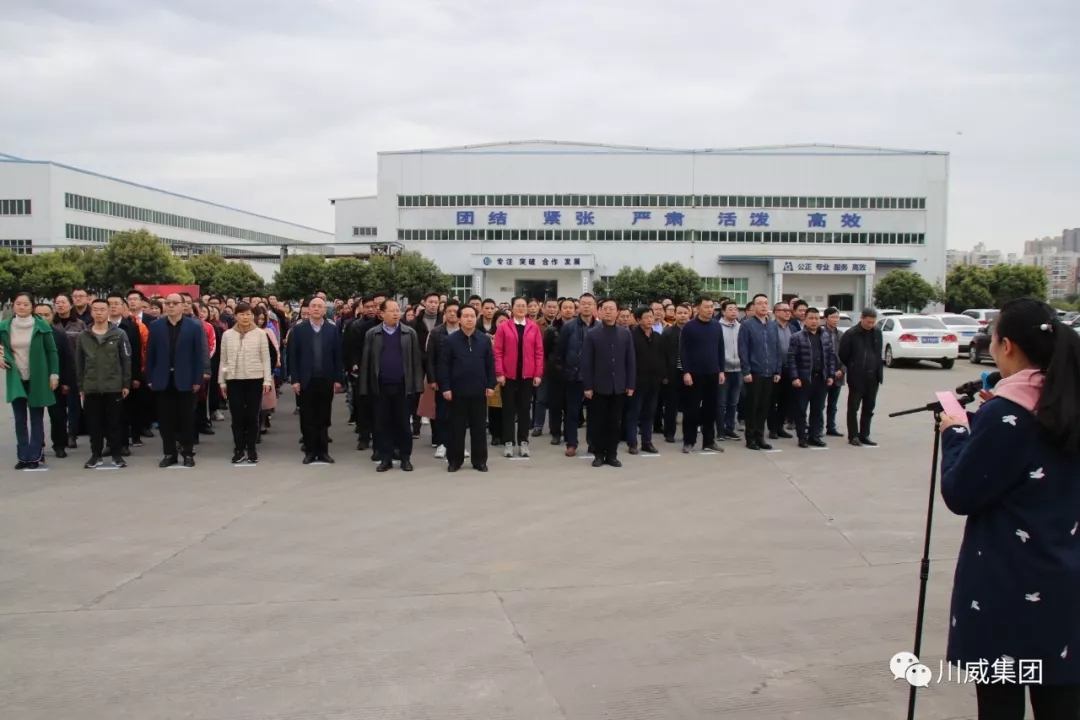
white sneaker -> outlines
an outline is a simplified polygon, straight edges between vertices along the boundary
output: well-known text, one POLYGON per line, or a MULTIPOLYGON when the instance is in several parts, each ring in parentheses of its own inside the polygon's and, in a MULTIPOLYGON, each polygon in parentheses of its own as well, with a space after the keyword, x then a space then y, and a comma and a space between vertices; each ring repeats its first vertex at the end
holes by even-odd
POLYGON ((223 421, 225 418, 223 414, 220 410, 218 410, 214 412, 213 416, 213 420, 218 421, 223 421))
POLYGON ((470 451, 466 449, 464 452, 464 458, 468 459, 469 458, 471 457, 470 451))
POLYGON ((445 459, 446 455, 446 449, 444 445, 439 445, 436 450, 434 457, 437 459, 445 459))
POLYGON ((523 442, 519 447, 519 453, 520 457, 526 458, 530 457, 529 444, 528 442, 523 442))
POLYGON ((511 443, 506 443, 504 449, 504 457, 509 458, 514 457, 514 445, 511 443))

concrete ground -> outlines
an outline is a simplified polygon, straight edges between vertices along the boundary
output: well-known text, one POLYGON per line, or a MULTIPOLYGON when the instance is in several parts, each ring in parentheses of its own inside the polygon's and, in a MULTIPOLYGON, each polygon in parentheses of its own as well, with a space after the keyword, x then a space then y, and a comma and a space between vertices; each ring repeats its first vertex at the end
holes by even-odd
MULTIPOLYGON (((491 718, 655 720, 666 718, 881 720, 904 717, 909 685, 891 678, 889 657, 912 646, 933 434, 930 414, 889 420, 885 413, 932 401, 933 392, 979 376, 965 361, 950 372, 931 366, 888 371, 873 429, 880 448, 859 449, 834 441, 826 451, 799 450, 792 441, 778 441, 781 452, 761 454, 729 442, 723 455, 683 455, 662 441, 660 457, 623 456, 623 469, 600 468, 540 442, 528 461, 492 457, 488 475, 467 468, 451 476, 431 455, 426 428, 415 455, 416 472, 376 474, 368 454, 355 451, 340 395, 336 402, 332 466, 301 466, 289 395, 254 468, 231 467, 227 422, 200 446, 195 470, 158 470, 158 439, 135 451, 127 470, 83 471, 88 442, 43 473, 15 472, 10 413, 0 413, 0 558, 0 705, 3 718, 17 719, 476 720, 491 718)), ((946 641, 949 592, 963 524, 937 501, 923 661, 937 672, 946 641)), ((919 691, 918 717, 924 720, 974 718, 973 688, 944 682, 919 691)))

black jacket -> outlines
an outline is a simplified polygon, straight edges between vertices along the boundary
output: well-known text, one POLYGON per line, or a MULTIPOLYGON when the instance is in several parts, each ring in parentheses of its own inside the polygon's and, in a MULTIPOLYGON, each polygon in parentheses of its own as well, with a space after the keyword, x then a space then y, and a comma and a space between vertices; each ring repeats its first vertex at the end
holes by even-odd
POLYGON ((680 386, 682 383, 682 373, 679 369, 679 357, 682 327, 676 324, 665 328, 660 337, 664 360, 665 376, 670 382, 677 382, 680 386))
MULTIPOLYGON (((144 350, 142 346, 142 339, 136 321, 130 317, 126 317, 121 319, 118 326, 126 335, 128 339, 131 352, 131 375, 132 381, 142 382, 142 361, 144 350)), ((218 339, 220 344, 220 333, 218 339)))
MULTIPOLYGON (((52 327, 59 360, 59 385, 68 387, 70 392, 77 392, 76 384, 77 380, 72 350, 68 342, 68 334, 62 329, 54 325, 52 327)), ((56 391, 59 392, 59 386, 56 391)))
POLYGON ((870 382, 883 383, 884 375, 883 366, 883 339, 881 331, 875 327, 867 331, 857 324, 846 331, 841 338, 839 358, 846 369, 848 384, 852 386, 864 386, 870 382))
POLYGON ((342 343, 342 355, 346 372, 353 373, 353 368, 359 366, 363 353, 366 333, 378 323, 378 319, 370 319, 360 317, 347 324, 343 332, 342 343))
POLYGON ((659 388, 666 375, 663 335, 654 331, 647 336, 640 326, 635 326, 630 330, 634 346, 636 369, 636 392, 643 392, 659 388))
POLYGON ((442 351, 446 341, 450 334, 444 322, 434 328, 428 337, 428 344, 427 351, 424 355, 424 368, 427 382, 437 382, 438 372, 439 355, 442 351))
MULTIPOLYGON (((427 367, 428 337, 430 333, 424 320, 424 312, 422 312, 412 321, 411 326, 416 332, 421 355, 422 362, 425 368, 427 367)), ((437 313, 435 325, 432 330, 440 325, 443 321, 441 313, 437 313)), ((428 377, 433 379, 433 376, 428 377)))
POLYGON ((494 389, 496 380, 492 338, 477 327, 471 337, 460 331, 448 335, 440 346, 437 358, 439 362, 436 375, 440 392, 452 391, 451 403, 457 398, 484 397, 486 389, 494 389))
POLYGON ((636 361, 632 339, 628 329, 618 326, 605 326, 603 322, 597 320, 591 329, 586 332, 580 356, 580 372, 584 391, 591 391, 603 395, 622 394, 628 389, 636 389, 636 361))
POLYGON ((553 378, 558 381, 562 380, 563 367, 557 349, 560 331, 565 323, 560 316, 549 325, 544 331, 543 341, 544 351, 544 377, 553 378))

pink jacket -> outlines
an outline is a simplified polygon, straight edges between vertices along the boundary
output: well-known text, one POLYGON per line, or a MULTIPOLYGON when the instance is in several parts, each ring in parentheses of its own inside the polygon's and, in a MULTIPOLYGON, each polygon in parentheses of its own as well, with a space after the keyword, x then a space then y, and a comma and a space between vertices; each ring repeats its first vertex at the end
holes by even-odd
MULTIPOLYGON (((504 322, 496 331, 493 344, 496 376, 501 376, 511 379, 518 379, 516 375, 518 359, 518 334, 513 318, 509 322, 504 322)), ((544 367, 544 353, 542 332, 533 320, 526 319, 523 341, 523 378, 527 379, 539 377, 543 377, 544 367)))

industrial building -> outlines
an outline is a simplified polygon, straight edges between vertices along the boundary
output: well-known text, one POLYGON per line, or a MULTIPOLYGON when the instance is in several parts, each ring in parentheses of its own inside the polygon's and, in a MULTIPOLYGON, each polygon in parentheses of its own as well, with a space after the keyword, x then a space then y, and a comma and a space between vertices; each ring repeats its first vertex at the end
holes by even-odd
POLYGON ((710 150, 686 150, 531 141, 378 154, 377 196, 335 198, 336 240, 342 243, 371 238, 423 253, 454 278, 454 294, 460 297, 476 294, 502 301, 518 293, 541 298, 579 294, 628 265, 648 269, 668 261, 690 266, 704 278, 705 290, 720 292, 742 303, 760 291, 777 300, 796 295, 818 305, 854 310, 871 303, 875 282, 893 269, 913 269, 932 283, 944 284, 946 268, 948 154, 940 152, 818 145, 806 145, 710 150))
POLYGON ((290 252, 332 253, 334 234, 53 162, 30 160, 0 154, 0 248, 20 253, 35 253, 63 247, 104 245, 115 232, 145 228, 182 255, 216 252, 246 261, 268 281, 279 266, 283 246, 290 252))

